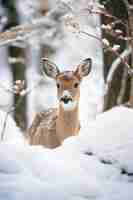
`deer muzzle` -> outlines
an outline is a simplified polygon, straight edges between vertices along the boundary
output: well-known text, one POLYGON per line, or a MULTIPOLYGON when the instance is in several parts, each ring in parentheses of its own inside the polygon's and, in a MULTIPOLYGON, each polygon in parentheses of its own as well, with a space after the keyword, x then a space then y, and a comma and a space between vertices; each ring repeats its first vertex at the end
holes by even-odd
POLYGON ((61 98, 60 97, 60 101, 64 103, 65 104, 66 104, 73 101, 73 99, 69 91, 68 90, 64 90, 64 91, 61 98))

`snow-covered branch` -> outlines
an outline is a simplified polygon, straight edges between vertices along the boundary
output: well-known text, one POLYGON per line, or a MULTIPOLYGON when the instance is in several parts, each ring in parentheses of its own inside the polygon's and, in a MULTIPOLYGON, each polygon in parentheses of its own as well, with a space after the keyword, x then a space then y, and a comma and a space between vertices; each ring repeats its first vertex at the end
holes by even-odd
POLYGON ((112 81, 114 73, 118 67, 121 62, 125 60, 127 60, 127 58, 131 53, 132 49, 131 51, 131 47, 129 47, 129 48, 124 50, 120 56, 114 61, 111 67, 106 80, 106 93, 108 90, 109 86, 112 81))
POLYGON ((15 82, 15 86, 14 84, 13 88, 7 88, 1 84, 0 83, 0 87, 4 89, 7 92, 9 92, 13 94, 19 95, 19 98, 17 103, 13 106, 11 106, 5 114, 5 117, 3 121, 3 125, 2 129, 0 133, 0 140, 3 141, 4 139, 5 132, 8 121, 8 116, 14 112, 21 104, 23 101, 24 97, 34 90, 39 84, 39 82, 38 82, 35 84, 34 85, 32 88, 25 88, 25 82, 20 80, 16 80, 15 82))
POLYGON ((55 26, 57 22, 62 16, 68 12, 68 8, 62 3, 60 2, 56 7, 56 8, 49 12, 46 16, 31 20, 30 23, 28 23, 14 27, 13 27, 8 30, 4 32, 0 33, 0 46, 7 45, 8 45, 14 42, 21 42, 26 41, 30 36, 31 38, 32 34, 38 34, 42 30, 45 35, 44 30, 47 29, 47 30, 55 26), (56 18, 56 22, 55 20, 56 18))

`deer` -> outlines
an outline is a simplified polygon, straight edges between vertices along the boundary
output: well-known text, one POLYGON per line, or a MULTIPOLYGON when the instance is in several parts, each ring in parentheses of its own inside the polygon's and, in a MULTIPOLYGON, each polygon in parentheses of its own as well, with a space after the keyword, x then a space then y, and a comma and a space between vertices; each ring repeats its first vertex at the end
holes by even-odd
POLYGON ((44 147, 52 149, 57 147, 61 145, 64 140, 69 137, 78 135, 80 129, 79 110, 80 88, 80 84, 82 81, 82 79, 90 73, 92 66, 92 62, 91 58, 89 58, 85 59, 78 64, 75 68, 75 70, 67 71, 60 72, 58 66, 46 58, 42 58, 42 67, 43 73, 44 73, 55 81, 57 88, 58 107, 56 108, 49 108, 49 109, 36 114, 36 115, 29 129, 28 130, 27 136, 30 144, 33 145, 43 145, 44 147))

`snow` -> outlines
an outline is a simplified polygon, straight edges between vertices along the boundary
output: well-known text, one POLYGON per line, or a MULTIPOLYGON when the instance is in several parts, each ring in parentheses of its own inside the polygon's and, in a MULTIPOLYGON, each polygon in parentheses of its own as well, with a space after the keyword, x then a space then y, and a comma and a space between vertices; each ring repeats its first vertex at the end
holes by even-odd
POLYGON ((129 173, 133 173, 133 167, 132 146, 133 136, 132 134, 133 124, 132 122, 133 110, 122 106, 121 107, 117 107, 105 113, 100 114, 96 119, 89 127, 89 132, 88 134, 84 132, 84 138, 82 142, 83 144, 87 139, 89 133, 89 137, 92 140, 88 140, 87 145, 89 146, 89 150, 100 159, 105 160, 111 163, 115 166, 120 169, 124 169, 129 173))
POLYGON ((67 139, 64 142, 61 146, 53 150, 47 149, 41 146, 30 146, 22 141, 21 143, 10 143, 10 141, 2 142, 0 146, 0 199, 5 200, 25 200, 32 199, 45 200, 43 199, 52 200, 90 200, 94 199, 99 200, 133 200, 133 156, 132 152, 133 144, 133 133, 132 135, 133 125, 132 121, 133 117, 133 113, 132 109, 120 106, 97 116, 96 120, 81 129, 79 136, 74 136, 67 139))

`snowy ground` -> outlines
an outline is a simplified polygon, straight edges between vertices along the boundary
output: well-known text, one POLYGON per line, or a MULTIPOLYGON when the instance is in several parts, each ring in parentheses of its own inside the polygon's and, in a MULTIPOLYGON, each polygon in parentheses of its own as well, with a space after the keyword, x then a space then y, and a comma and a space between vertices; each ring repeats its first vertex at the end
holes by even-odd
MULTIPOLYGON (((132 135, 133 125, 132 121, 133 117, 133 113, 132 109, 121 107, 117 107, 105 113, 99 115, 95 121, 91 123, 86 127, 82 128, 79 136, 66 139, 62 146, 54 150, 49 150, 39 146, 30 146, 26 144, 21 136, 19 141, 14 139, 14 145, 12 142, 8 141, 1 143, 0 148, 0 200, 30 200, 28 199, 37 200, 35 199, 42 200, 90 200, 94 199, 99 200, 133 200, 133 156, 132 152, 133 148, 133 133, 132 135)), ((11 126, 9 130, 13 137, 13 135, 11 126)), ((14 128, 13 132, 17 132, 14 124, 14 128)), ((19 139, 20 132, 17 133, 19 139)))

